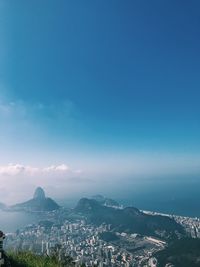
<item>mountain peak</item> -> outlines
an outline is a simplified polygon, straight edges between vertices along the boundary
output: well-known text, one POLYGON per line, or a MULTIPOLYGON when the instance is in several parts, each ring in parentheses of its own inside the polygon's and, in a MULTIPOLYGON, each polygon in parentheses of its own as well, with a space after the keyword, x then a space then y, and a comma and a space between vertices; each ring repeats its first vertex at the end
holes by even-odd
POLYGON ((33 198, 36 199, 45 199, 46 197, 45 196, 45 192, 44 191, 41 187, 37 187, 34 193, 34 194, 33 198))
POLYGON ((45 196, 45 194, 44 190, 40 187, 36 188, 36 189, 32 199, 29 200, 25 202, 17 204, 11 207, 15 210, 19 210, 32 211, 36 212, 39 211, 39 212, 44 211, 51 211, 56 210, 60 208, 58 204, 52 199, 48 197, 45 196))

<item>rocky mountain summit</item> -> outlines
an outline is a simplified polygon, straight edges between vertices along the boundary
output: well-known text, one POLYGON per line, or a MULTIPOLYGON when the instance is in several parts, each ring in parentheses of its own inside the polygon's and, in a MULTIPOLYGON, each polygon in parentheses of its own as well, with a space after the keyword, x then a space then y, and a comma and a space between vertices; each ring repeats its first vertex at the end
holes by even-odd
POLYGON ((45 196, 45 194, 44 190, 40 187, 37 187, 35 191, 32 199, 29 200, 25 202, 17 204, 11 207, 12 209, 17 210, 33 211, 34 212, 51 211, 56 210, 60 208, 58 204, 52 199, 48 197, 45 196))

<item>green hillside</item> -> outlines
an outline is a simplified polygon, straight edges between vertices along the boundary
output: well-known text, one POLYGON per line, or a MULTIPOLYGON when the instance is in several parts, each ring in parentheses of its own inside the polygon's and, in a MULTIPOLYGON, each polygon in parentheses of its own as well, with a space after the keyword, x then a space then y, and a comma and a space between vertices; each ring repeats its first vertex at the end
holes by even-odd
POLYGON ((185 235, 185 232, 182 226, 169 217, 157 215, 154 216, 145 214, 136 208, 132 207, 127 207, 123 209, 116 209, 111 207, 107 207, 101 204, 97 201, 93 199, 82 198, 79 201, 75 209, 75 213, 83 215, 87 220, 90 223, 97 225, 99 225, 103 223, 110 224, 112 228, 115 232, 138 233, 144 235, 149 235, 156 236, 164 238, 175 238, 179 235, 185 235))
POLYGON ((169 244, 169 246, 165 249, 161 251, 156 253, 155 256, 158 260, 159 264, 158 265, 159 267, 163 267, 167 264, 169 263, 176 267, 200 267, 200 239, 186 238, 178 240, 175 240, 169 244))
POLYGON ((34 254, 30 252, 19 252, 17 253, 11 252, 7 254, 6 261, 6 267, 51 267, 69 267, 74 266, 70 257, 66 257, 63 261, 64 262, 57 262, 59 261, 55 258, 57 257, 39 256, 34 254))

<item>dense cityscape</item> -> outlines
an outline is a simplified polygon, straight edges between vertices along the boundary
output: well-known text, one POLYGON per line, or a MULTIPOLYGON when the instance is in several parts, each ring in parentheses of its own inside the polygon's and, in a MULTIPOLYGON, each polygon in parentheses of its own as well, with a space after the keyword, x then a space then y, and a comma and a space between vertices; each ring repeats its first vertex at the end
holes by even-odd
MULTIPOLYGON (((101 224, 100 226, 96 226, 89 224, 84 220, 80 219, 66 220, 62 220, 65 215, 65 210, 49 212, 46 212, 44 217, 46 219, 37 224, 29 225, 23 229, 19 229, 14 233, 8 233, 6 237, 5 246, 5 250, 24 251, 32 251, 39 255, 51 255, 56 252, 60 260, 68 256, 72 257, 74 262, 75 266, 80 266, 83 264, 88 267, 96 266, 100 267, 111 266, 109 267, 120 266, 128 267, 137 266, 157 266, 157 261, 153 254, 156 252, 161 250, 166 247, 166 242, 157 238, 149 236, 143 236, 136 233, 128 234, 124 232, 116 232, 113 239, 113 231, 111 231, 111 225, 101 224)), ((199 238, 200 222, 198 218, 192 218, 180 216, 162 214, 154 212, 149 212, 145 211, 145 213, 150 213, 151 215, 155 215, 159 214, 173 218, 184 227, 190 237, 199 238)))

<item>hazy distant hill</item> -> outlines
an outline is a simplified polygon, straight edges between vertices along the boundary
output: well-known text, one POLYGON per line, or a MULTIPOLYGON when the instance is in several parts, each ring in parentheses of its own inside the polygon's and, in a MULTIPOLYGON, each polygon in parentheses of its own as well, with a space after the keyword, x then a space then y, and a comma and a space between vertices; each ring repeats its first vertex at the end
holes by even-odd
POLYGON ((45 194, 44 190, 40 187, 38 187, 35 191, 33 198, 25 202, 17 204, 11 207, 12 209, 17 210, 36 211, 51 211, 59 209, 59 205, 52 199, 45 196, 45 194))
POLYGON ((6 208, 6 205, 5 204, 0 202, 0 209, 2 209, 6 208))
POLYGON ((107 206, 116 207, 120 207, 119 203, 116 201, 112 199, 104 197, 105 196, 100 195, 96 195, 91 198, 95 200, 98 202, 103 205, 107 206))
POLYGON ((115 229, 115 231, 137 233, 147 235, 162 236, 167 237, 171 237, 176 235, 176 233, 184 234, 184 231, 181 225, 180 225, 173 220, 168 217, 160 216, 154 216, 145 214, 140 211, 136 208, 132 207, 128 207, 123 209, 118 209, 102 205, 97 201, 93 199, 82 198, 78 203, 75 209, 75 212, 84 215, 88 220, 90 222, 98 225, 102 223, 111 224, 112 229, 115 229))

